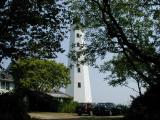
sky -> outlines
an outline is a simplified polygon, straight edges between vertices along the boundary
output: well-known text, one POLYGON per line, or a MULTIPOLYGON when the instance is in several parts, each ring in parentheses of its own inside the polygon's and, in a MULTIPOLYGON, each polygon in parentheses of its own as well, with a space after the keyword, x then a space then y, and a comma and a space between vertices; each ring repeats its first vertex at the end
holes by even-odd
MULTIPOLYGON (((133 90, 123 86, 113 87, 108 85, 106 81, 104 79, 107 73, 106 74, 102 73, 99 72, 99 70, 90 66, 89 69, 89 73, 91 85, 91 88, 92 100, 94 103, 105 102, 112 102, 116 104, 119 104, 130 105, 130 104, 132 100, 130 96, 132 96, 136 97, 138 94, 137 92, 133 91, 133 90)), ((62 48, 65 49, 65 52, 60 54, 59 52, 58 57, 56 60, 57 62, 62 63, 67 66, 68 66, 68 59, 67 55, 69 50, 69 39, 70 38, 66 39, 62 42, 62 48)), ((137 84, 133 81, 131 81, 129 85, 131 87, 137 90, 137 84)), ((3 67, 7 67, 10 62, 9 60, 4 60, 4 62, 3 67)), ((109 54, 108 57, 111 57, 109 54)))
MULTIPOLYGON (((130 105, 130 104, 132 100, 130 96, 134 96, 136 97, 138 95, 137 92, 133 91, 133 90, 123 86, 113 87, 108 85, 106 80, 105 82, 104 77, 105 79, 107 72, 106 74, 102 73, 99 72, 98 69, 94 68, 90 66, 89 69, 89 73, 91 85, 91 88, 92 100, 94 103, 105 102, 112 102, 116 104, 119 104, 130 105)), ((67 55, 69 50, 69 39, 70 38, 66 39, 62 42, 62 48, 65 49, 65 52, 60 54, 59 52, 58 57, 56 60, 57 62, 65 64, 67 67, 68 65, 68 59, 67 55)), ((137 90, 137 84, 133 81, 131 81, 129 85, 131 87, 137 90)), ((3 63, 4 61, 3 67, 7 67, 10 62, 9 60, 4 60, 3 63)), ((109 54, 108 57, 111 57, 109 54)))
MULTIPOLYGON (((103 74, 98 71, 98 69, 91 67, 89 67, 90 78, 91 86, 92 98, 93 102, 97 103, 100 102, 112 102, 116 104, 124 104, 128 105, 130 104, 132 99, 131 99, 130 95, 135 96, 139 95, 134 91, 126 87, 122 86, 116 87, 112 87, 107 84, 107 81, 104 80, 105 75, 103 72, 103 74)), ((55 60, 61 63, 64 63, 67 67, 68 62, 67 53, 68 55, 69 45, 69 39, 65 39, 63 43, 62 44, 62 49, 63 47, 66 51, 62 54, 58 54, 58 58, 55 60)), ((130 86, 136 89, 137 89, 137 87, 136 83, 132 81, 129 85, 130 86)), ((5 62, 4 67, 6 64, 5 62)), ((4 61, 6 61, 5 59, 4 61)))
MULTIPOLYGON (((92 100, 94 103, 105 102, 112 102, 116 104, 121 104, 128 105, 130 104, 132 99, 131 99, 130 95, 137 97, 136 96, 138 95, 137 92, 133 91, 133 90, 123 86, 113 87, 108 85, 107 83, 108 82, 104 80, 104 76, 105 78, 106 74, 102 73, 99 72, 99 70, 90 66, 89 69, 90 80, 91 84, 92 100)), ((62 48, 66 50, 63 54, 58 54, 58 58, 56 60, 57 62, 64 63, 67 67, 68 63, 68 59, 67 56, 69 49, 69 38, 67 39, 65 39, 62 44, 62 48)), ((131 87, 132 87, 137 90, 137 84, 133 81, 131 81, 129 85, 131 87)))

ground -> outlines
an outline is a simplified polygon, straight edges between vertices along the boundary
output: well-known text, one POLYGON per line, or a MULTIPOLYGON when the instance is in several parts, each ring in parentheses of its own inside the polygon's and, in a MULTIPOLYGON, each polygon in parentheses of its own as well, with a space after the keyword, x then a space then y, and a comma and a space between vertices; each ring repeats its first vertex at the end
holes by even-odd
POLYGON ((72 119, 76 120, 80 120, 78 119, 83 120, 83 119, 86 120, 98 120, 96 119, 101 120, 122 120, 123 118, 123 116, 78 116, 77 114, 73 113, 61 113, 45 112, 33 112, 28 114, 31 116, 32 120, 74 120, 72 119))
POLYGON ((31 118, 46 119, 50 119, 48 120, 53 119, 53 120, 60 119, 73 119, 78 118, 80 117, 75 114, 71 113, 67 114, 69 113, 60 113, 46 112, 33 112, 28 114, 32 117, 31 118))

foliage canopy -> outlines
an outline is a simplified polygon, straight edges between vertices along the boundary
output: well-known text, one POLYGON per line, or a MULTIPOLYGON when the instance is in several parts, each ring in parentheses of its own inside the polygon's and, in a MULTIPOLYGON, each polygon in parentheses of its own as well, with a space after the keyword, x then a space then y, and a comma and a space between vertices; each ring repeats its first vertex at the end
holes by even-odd
POLYGON ((19 60, 15 63, 11 64, 11 66, 10 66, 13 77, 15 81, 16 89, 23 88, 36 91, 47 92, 53 89, 58 89, 65 86, 70 83, 69 74, 69 69, 64 66, 63 64, 57 63, 54 61, 43 60, 33 59, 23 59, 19 60))
POLYGON ((56 0, 4 0, 0 1, 0 62, 1 62, 3 58, 9 58, 12 60, 16 60, 20 57, 24 57, 29 58, 27 57, 46 58, 53 58, 57 57, 56 54, 57 52, 61 52, 65 51, 61 48, 61 42, 64 38, 67 31, 68 16, 67 15, 67 7, 65 7, 65 2, 60 2, 56 0))
MULTIPOLYGON (((160 71, 160 54, 159 48, 160 38, 160 26, 159 28, 160 20, 160 2, 157 0, 146 0, 148 1, 140 0, 87 0, 83 1, 75 0, 71 1, 73 6, 70 8, 72 8, 74 23, 75 23, 82 28, 86 28, 86 40, 88 43, 85 47, 81 52, 85 57, 83 62, 86 62, 94 66, 98 58, 106 59, 108 53, 112 53, 116 56, 113 59, 105 62, 101 69, 103 71, 111 71, 110 83, 117 84, 121 83, 126 82, 126 78, 131 77, 137 80, 137 78, 142 81, 143 85, 148 85, 150 86, 159 85, 160 71)), ((76 51, 72 51, 74 59, 76 55, 76 51)))

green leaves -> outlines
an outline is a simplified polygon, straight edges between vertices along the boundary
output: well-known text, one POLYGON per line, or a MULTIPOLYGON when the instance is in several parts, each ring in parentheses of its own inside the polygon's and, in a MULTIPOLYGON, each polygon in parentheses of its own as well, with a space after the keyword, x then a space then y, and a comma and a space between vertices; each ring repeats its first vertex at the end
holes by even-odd
POLYGON ((63 64, 57 63, 54 61, 43 60, 33 59, 24 59, 17 61, 17 63, 11 65, 11 69, 16 85, 17 88, 24 88, 38 91, 47 92, 54 88, 57 89, 65 86, 70 83, 69 74, 69 69, 64 66, 63 64))
POLYGON ((61 48, 61 42, 65 38, 68 26, 69 21, 67 5, 62 1, 58 3, 54 0, 12 0, 10 1, 6 0, 2 0, 5 2, 0 2, 0 63, 3 58, 8 57, 13 60, 17 60, 20 57, 24 57, 29 58, 27 57, 46 58, 53 58, 58 57, 55 55, 59 52, 64 52, 63 48, 61 48), (61 7, 58 6, 61 4, 61 7))
POLYGON ((112 73, 106 78, 111 82, 109 83, 113 85, 125 83, 127 79, 132 78, 139 82, 140 80, 144 84, 148 84, 151 86, 154 84, 160 84, 159 79, 160 70, 159 47, 160 29, 159 25, 160 21, 158 15, 159 17, 159 2, 156 0, 152 1, 134 0, 109 0, 111 1, 103 0, 102 1, 96 0, 86 0, 84 1, 74 0, 71 7, 74 8, 72 12, 73 18, 78 16, 85 21, 80 21, 77 24, 83 23, 83 25, 86 29, 86 34, 85 39, 87 43, 83 51, 84 61, 89 64, 97 66, 97 60, 102 59, 105 63, 102 68, 100 72, 107 72, 105 71, 112 73), (116 56, 110 60, 106 59, 108 58, 107 53, 112 53, 116 56))

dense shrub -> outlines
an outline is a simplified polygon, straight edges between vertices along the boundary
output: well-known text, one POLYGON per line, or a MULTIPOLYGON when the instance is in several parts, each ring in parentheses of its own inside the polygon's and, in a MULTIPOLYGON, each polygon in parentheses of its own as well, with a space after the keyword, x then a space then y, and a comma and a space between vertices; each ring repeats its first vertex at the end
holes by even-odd
POLYGON ((70 101, 69 101, 62 103, 59 107, 59 112, 72 113, 76 112, 76 109, 78 105, 78 103, 76 102, 70 101))
POLYGON ((28 105, 29 111, 38 111, 53 112, 57 112, 58 110, 59 104, 60 106, 60 101, 57 99, 45 93, 36 91, 32 91, 28 90, 29 91, 25 91, 26 96, 27 95, 29 103, 28 105))
POLYGON ((135 98, 132 103, 128 113, 127 118, 129 120, 160 120, 160 94, 159 90, 160 92, 160 88, 159 86, 155 86, 150 89, 148 90, 147 91, 143 96, 135 98))
POLYGON ((129 107, 127 105, 119 104, 117 106, 116 104, 116 109, 117 109, 119 114, 122 115, 126 115, 128 111, 129 107))
POLYGON ((22 100, 19 96, 13 93, 4 93, 6 94, 1 94, 0 97, 0 120, 30 120, 30 118, 26 111, 25 106, 22 100))

